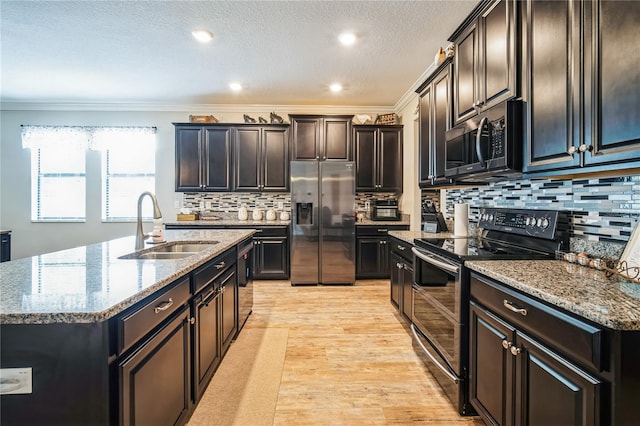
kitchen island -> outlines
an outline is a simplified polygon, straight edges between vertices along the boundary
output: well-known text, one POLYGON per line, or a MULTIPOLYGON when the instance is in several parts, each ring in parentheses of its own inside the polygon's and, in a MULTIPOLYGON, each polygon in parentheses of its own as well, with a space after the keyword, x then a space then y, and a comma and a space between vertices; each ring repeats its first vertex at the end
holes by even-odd
POLYGON ((200 246, 197 253, 169 259, 140 259, 164 246, 147 244, 144 250, 135 252, 135 237, 128 237, 0 264, 0 289, 2 296, 0 307, 0 358, 4 383, 16 384, 10 389, 3 387, 1 398, 2 411, 0 421, 3 425, 18 424, 128 424, 172 419, 172 423, 184 423, 196 403, 196 389, 208 383, 236 329, 227 319, 237 319, 235 263, 238 245, 250 240, 255 231, 251 229, 236 230, 188 230, 164 231, 168 246, 176 242, 200 246), (201 362, 210 352, 213 359, 206 365, 201 362), (214 335, 213 341, 198 338, 214 335), (206 323, 214 330, 201 330, 206 323))

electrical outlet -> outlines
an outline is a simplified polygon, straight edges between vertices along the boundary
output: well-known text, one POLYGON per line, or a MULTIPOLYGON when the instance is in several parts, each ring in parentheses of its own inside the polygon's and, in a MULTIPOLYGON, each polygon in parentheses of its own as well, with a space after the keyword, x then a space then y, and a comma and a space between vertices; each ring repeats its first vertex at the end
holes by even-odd
POLYGON ((282 202, 278 202, 278 208, 279 210, 283 210, 284 207, 284 203, 282 202))
POLYGON ((365 201, 364 206, 365 204, 365 210, 370 210, 370 203, 369 201, 365 201))
POLYGON ((32 394, 32 367, 27 368, 4 368, 0 369, 0 382, 2 385, 0 388, 0 394, 32 394))

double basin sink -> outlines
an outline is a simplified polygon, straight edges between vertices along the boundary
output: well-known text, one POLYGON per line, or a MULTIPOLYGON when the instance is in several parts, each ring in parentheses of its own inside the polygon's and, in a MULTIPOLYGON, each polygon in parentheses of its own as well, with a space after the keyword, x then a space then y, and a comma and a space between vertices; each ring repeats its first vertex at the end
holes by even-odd
POLYGON ((149 260, 174 259, 180 259, 195 255, 202 251, 215 246, 219 242, 215 241, 210 241, 205 243, 195 242, 172 242, 148 249, 120 256, 119 259, 149 260))

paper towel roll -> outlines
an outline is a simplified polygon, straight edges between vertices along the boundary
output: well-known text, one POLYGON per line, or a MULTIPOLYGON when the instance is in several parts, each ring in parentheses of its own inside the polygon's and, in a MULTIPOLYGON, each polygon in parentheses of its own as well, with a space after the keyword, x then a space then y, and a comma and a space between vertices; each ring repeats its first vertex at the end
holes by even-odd
POLYGON ((462 204, 454 204, 454 236, 468 236, 468 220, 469 208, 468 204, 460 203, 462 204))

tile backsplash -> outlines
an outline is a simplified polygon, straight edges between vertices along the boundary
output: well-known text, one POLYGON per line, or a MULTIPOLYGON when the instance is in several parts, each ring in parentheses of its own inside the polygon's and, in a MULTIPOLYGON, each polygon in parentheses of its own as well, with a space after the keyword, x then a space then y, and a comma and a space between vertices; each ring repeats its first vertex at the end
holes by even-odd
POLYGON ((453 217, 454 204, 462 202, 470 205, 470 221, 477 222, 480 207, 497 207, 531 209, 563 210, 569 212, 571 225, 572 245, 588 245, 593 242, 605 242, 624 245, 628 240, 635 226, 640 220, 640 176, 627 176, 623 177, 561 180, 525 180, 491 183, 482 186, 446 189, 446 205, 443 210, 448 217, 453 217))
POLYGON ((218 192, 214 193, 183 193, 183 207, 196 211, 208 213, 233 213, 237 212, 239 208, 243 206, 250 210, 256 208, 265 209, 274 209, 279 210, 278 206, 281 202, 284 210, 290 210, 291 206, 291 198, 290 193, 286 192, 252 193, 245 193, 227 192, 223 193, 218 192))

